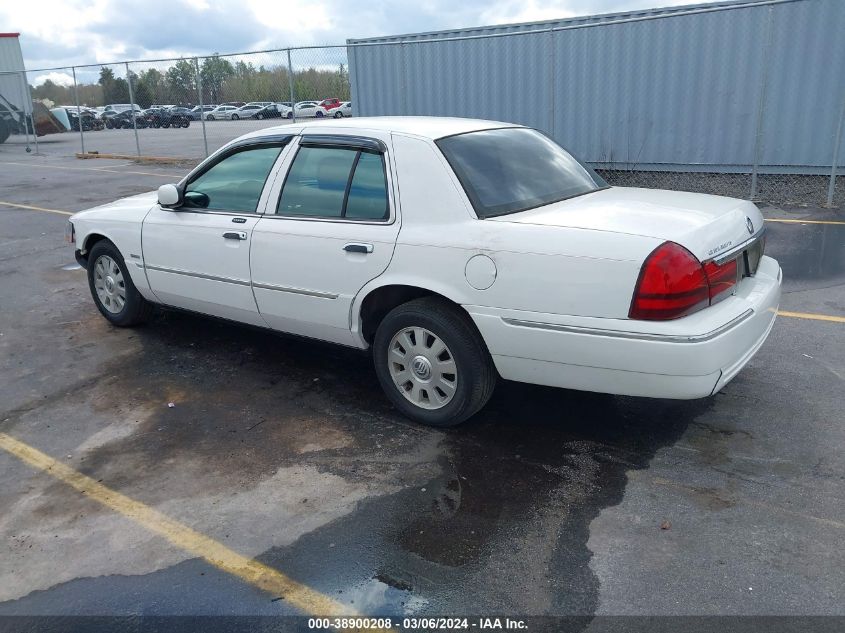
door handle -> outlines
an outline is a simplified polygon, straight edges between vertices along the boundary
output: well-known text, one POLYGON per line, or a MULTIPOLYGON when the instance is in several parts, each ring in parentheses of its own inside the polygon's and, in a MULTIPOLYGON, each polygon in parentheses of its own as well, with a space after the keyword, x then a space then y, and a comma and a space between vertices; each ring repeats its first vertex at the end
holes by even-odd
POLYGON ((225 239, 246 240, 247 236, 246 232, 242 232, 226 232, 222 235, 225 239))
POLYGON ((360 243, 347 243, 343 248, 344 251, 358 253, 362 253, 367 254, 373 252, 374 248, 372 244, 360 243))

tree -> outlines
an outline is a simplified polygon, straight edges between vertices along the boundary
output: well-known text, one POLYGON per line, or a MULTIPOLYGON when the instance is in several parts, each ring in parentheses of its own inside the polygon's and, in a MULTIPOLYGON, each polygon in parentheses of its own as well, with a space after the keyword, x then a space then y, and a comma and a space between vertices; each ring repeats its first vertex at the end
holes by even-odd
POLYGON ((136 102, 141 106, 145 108, 150 107, 152 103, 161 101, 160 95, 165 91, 165 82, 164 75, 154 67, 141 72, 133 84, 136 102))
POLYGON ((182 105, 187 105, 196 101, 195 70, 194 65, 191 61, 184 59, 180 59, 174 65, 169 68, 165 74, 165 78, 171 101, 175 104, 182 105))
POLYGON ((219 104, 221 100, 221 91, 226 80, 234 75, 235 71, 231 63, 227 59, 222 59, 215 53, 212 57, 204 58, 200 72, 204 95, 210 96, 210 103, 219 104))
POLYGON ((102 67, 100 73, 100 77, 98 83, 102 86, 103 94, 103 99, 105 103, 124 103, 129 101, 129 94, 128 85, 125 79, 121 78, 116 78, 112 69, 108 67, 102 67))

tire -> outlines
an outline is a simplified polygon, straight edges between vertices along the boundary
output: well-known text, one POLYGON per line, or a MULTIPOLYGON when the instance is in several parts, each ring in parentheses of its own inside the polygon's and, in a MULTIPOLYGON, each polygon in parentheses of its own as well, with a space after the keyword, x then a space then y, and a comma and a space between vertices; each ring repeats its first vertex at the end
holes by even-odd
POLYGON ((292 112, 288 112, 285 118, 290 119, 294 118, 293 117, 293 113, 292 112))
POLYGON ((255 118, 259 120, 263 120, 264 116, 263 114, 257 114, 255 118))
POLYGON ((151 125, 152 127, 157 129, 161 127, 161 124, 159 120, 153 120, 152 124, 151 125))
POLYGON ((111 121, 107 120, 104 125, 108 129, 113 129, 114 126, 113 125, 111 121))
POLYGON ((215 117, 211 115, 206 115, 206 120, 209 121, 214 121, 215 119, 215 117))
POLYGON ((182 127, 184 128, 188 128, 190 125, 190 120, 187 119, 182 122, 182 127))
POLYGON ((425 297, 400 305, 387 314, 377 329, 373 347, 373 354, 376 372, 381 385, 389 399, 400 412, 416 422, 435 427, 450 427, 461 423, 479 411, 491 397, 497 381, 497 374, 486 345, 469 317, 458 308, 439 298, 425 297), (403 351, 408 364, 398 363, 393 355, 396 345, 401 356, 403 341, 411 342, 416 346, 403 351), (437 363, 450 363, 454 371, 440 374, 443 380, 438 380, 437 363), (408 380, 402 388, 394 377, 394 372, 407 373, 408 380), (445 390, 435 391, 435 385, 455 384, 450 397, 445 390), (429 360, 437 346, 437 339, 445 345, 445 351, 429 360), (427 366, 428 382, 417 377, 427 366), (409 396, 416 388, 419 402, 412 402, 409 396), (419 330, 427 330, 426 341, 421 341, 419 330), (418 370, 415 362, 423 356, 422 366, 418 370), (412 339, 409 332, 417 329, 412 339))
POLYGON ((315 117, 318 118, 323 118, 324 116, 323 112, 319 111, 318 110, 315 114, 315 117))
POLYGON ((161 125, 161 127, 166 129, 171 127, 169 126, 171 126, 170 122, 162 122, 161 125))
POLYGON ((141 296, 133 283, 122 255, 112 242, 104 239, 96 243, 89 253, 87 271, 90 291, 97 307, 102 315, 112 324, 121 327, 128 327, 142 323, 148 319, 152 312, 154 306, 141 296), (106 303, 101 298, 98 285, 105 291, 106 303), (119 297, 122 288, 124 298, 121 306, 119 297), (103 272, 110 268, 103 278, 103 272))
POLYGON ((338 111, 333 115, 335 119, 336 118, 343 118, 344 114, 343 116, 342 112, 338 111))
POLYGON ((231 117, 231 120, 239 120, 239 116, 237 114, 233 114, 231 117))

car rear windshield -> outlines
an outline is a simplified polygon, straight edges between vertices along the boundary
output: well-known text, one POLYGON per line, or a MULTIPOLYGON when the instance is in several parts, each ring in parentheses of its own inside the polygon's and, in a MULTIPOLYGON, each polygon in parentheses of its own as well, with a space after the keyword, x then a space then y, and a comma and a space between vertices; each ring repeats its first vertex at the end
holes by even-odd
POLYGON ((455 172, 480 219, 519 212, 601 189, 609 186, 601 177, 540 132, 526 128, 501 128, 462 134, 441 139, 436 142, 455 172))

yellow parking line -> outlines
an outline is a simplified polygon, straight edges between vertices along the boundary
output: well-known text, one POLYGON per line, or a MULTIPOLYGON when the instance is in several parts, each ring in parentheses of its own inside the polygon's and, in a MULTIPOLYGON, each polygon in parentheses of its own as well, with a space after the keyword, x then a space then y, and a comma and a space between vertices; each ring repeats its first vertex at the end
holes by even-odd
POLYGON ((62 210, 44 208, 35 206, 0 201, 0 206, 5 206, 20 209, 37 211, 65 215, 70 216, 75 213, 62 210))
POLYGON ((841 323, 845 323, 845 317, 841 316, 826 315, 820 314, 795 312, 778 310, 778 316, 804 319, 825 321, 841 323))
POLYGON ((103 167, 96 168, 71 167, 67 166, 49 165, 37 163, 0 162, 0 165, 10 165, 64 170, 68 170, 92 172, 104 172, 122 174, 143 175, 159 177, 181 179, 181 175, 158 172, 149 172, 130 170, 111 169, 103 167))
POLYGON ((353 609, 293 580, 269 566, 239 554, 235 551, 146 505, 117 492, 80 473, 40 451, 4 433, 0 433, 0 448, 40 471, 52 476, 90 498, 164 538, 172 544, 204 560, 218 569, 237 577, 276 597, 282 596, 286 603, 310 615, 320 616, 339 615, 357 615, 353 609))
POLYGON ((808 220, 790 219, 768 218, 764 218, 766 222, 786 223, 795 224, 809 224, 832 225, 845 225, 845 221, 827 220, 808 220))

